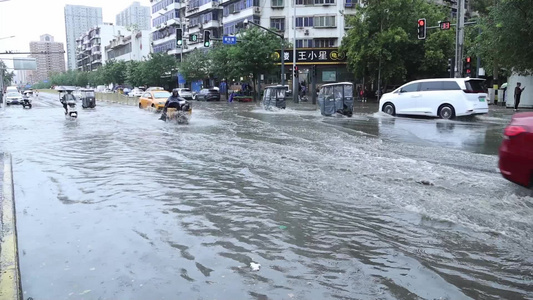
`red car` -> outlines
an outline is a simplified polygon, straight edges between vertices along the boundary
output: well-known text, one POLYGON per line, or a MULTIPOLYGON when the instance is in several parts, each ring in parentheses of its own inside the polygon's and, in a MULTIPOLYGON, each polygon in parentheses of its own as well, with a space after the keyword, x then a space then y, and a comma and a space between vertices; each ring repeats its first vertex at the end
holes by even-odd
POLYGON ((526 187, 533 187, 533 112, 518 113, 513 116, 510 124, 505 128, 504 135, 504 139, 499 150, 499 168, 502 175, 508 180, 526 187))

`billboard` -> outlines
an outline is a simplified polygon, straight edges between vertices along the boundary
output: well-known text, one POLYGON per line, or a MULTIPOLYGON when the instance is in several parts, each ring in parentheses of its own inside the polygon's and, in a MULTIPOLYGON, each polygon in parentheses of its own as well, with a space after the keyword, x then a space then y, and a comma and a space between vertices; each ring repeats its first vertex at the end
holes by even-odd
POLYGON ((36 59, 34 58, 13 58, 13 63, 15 71, 16 70, 36 70, 37 68, 36 59))

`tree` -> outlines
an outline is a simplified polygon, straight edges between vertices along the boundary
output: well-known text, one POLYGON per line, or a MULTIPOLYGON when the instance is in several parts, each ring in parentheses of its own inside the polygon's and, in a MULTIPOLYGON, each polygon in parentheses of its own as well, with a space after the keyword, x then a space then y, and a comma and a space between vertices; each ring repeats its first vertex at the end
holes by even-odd
POLYGON ((131 61, 127 63, 126 80, 126 82, 133 86, 141 86, 145 84, 143 78, 143 76, 142 71, 146 62, 136 61, 131 61))
POLYGON ((3 82, 3 86, 7 86, 10 85, 14 77, 14 72, 8 72, 7 67, 4 62, 0 60, 0 72, 2 72, 3 82))
POLYGON ((529 75, 533 74, 533 36, 533 11, 531 8, 533 1, 529 0, 501 0, 498 4, 491 7, 488 14, 480 20, 478 27, 482 32, 478 37, 477 42, 479 46, 479 51, 483 60, 485 68, 490 75, 494 66, 496 65, 510 72, 511 71, 521 75, 529 75))
POLYGON ((150 85, 159 86, 163 86, 168 83, 170 78, 177 72, 178 67, 178 63, 175 57, 164 53, 152 53, 149 58, 149 62, 141 64, 142 68, 140 69, 145 84, 150 85))
POLYGON ((115 61, 113 60, 106 63, 106 65, 102 66, 103 70, 103 78, 106 84, 116 84, 121 85, 126 82, 127 73, 127 65, 125 61, 115 61))
POLYGON ((187 81, 192 81, 204 79, 210 77, 211 72, 210 68, 212 64, 221 63, 217 61, 211 61, 210 57, 207 52, 201 49, 196 49, 186 56, 182 62, 179 67, 179 72, 184 76, 187 81))
POLYGON ((252 80, 254 83, 255 90, 257 91, 257 81, 260 74, 268 75, 273 73, 277 67, 273 54, 275 50, 280 48, 280 41, 278 37, 254 26, 252 26, 240 33, 240 43, 237 43, 233 61, 236 74, 248 75, 252 75, 252 80))
MULTIPOLYGON (((421 17, 425 18, 429 26, 445 18, 444 10, 424 0, 364 0, 363 5, 354 16, 347 20, 351 28, 342 41, 341 50, 347 55, 348 67, 356 77, 369 77, 373 79, 378 77, 378 71, 381 66, 381 75, 384 81, 392 80, 401 82, 419 77, 423 74, 429 75, 431 69, 426 68, 425 72, 422 67, 426 56, 424 42, 417 39, 416 21, 421 17)), ((428 30, 428 43, 437 42, 430 39, 432 33, 428 30)), ((437 53, 428 53, 429 58, 437 53)), ((427 48, 434 51, 433 47, 427 48)))

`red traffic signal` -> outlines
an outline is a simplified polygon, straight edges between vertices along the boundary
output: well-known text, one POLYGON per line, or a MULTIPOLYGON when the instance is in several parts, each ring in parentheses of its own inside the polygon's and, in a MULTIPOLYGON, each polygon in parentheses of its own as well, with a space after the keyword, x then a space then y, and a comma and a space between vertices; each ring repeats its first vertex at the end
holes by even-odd
POLYGON ((441 30, 449 30, 451 27, 450 21, 442 21, 444 22, 440 22, 439 25, 441 30))
POLYGON ((426 19, 424 18, 420 18, 422 19, 418 19, 417 26, 417 33, 418 39, 426 39, 426 19))
POLYGON ((466 62, 469 63, 471 62, 471 57, 466 57, 466 62))

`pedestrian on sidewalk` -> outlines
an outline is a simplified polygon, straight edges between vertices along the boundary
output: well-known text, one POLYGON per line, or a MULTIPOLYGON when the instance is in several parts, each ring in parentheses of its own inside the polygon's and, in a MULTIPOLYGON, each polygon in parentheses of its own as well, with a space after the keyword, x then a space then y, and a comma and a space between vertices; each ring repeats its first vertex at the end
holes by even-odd
POLYGON ((525 88, 526 87, 520 88, 522 83, 518 82, 516 87, 515 88, 515 94, 514 92, 515 99, 515 103, 514 110, 517 111, 518 107, 520 102, 521 94, 525 88))

